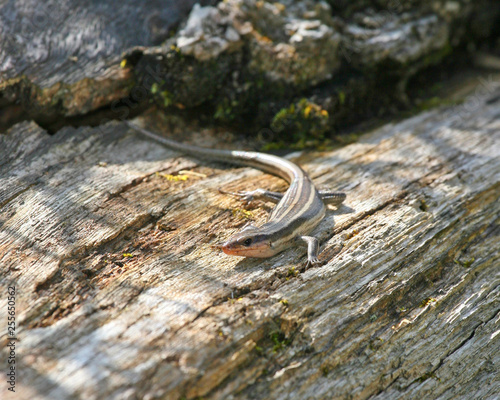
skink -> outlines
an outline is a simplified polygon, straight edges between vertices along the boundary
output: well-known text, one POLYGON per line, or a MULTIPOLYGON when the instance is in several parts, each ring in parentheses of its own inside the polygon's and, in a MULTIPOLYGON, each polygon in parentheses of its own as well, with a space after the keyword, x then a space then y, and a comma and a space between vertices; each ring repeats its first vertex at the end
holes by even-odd
POLYGON ((277 156, 257 152, 210 149, 179 143, 151 132, 128 121, 123 121, 131 128, 171 149, 199 159, 206 159, 233 164, 253 167, 280 177, 287 181, 290 185, 288 189, 284 194, 260 189, 248 192, 240 192, 236 193, 222 192, 236 196, 246 201, 257 199, 270 201, 277 204, 270 214, 267 222, 259 227, 249 225, 222 245, 222 249, 226 254, 239 256, 265 258, 273 256, 292 246, 295 242, 301 242, 307 245, 308 259, 306 268, 318 263, 319 242, 316 238, 308 235, 320 222, 324 217, 326 209, 325 204, 340 205, 346 197, 345 193, 326 191, 318 191, 307 174, 297 165, 287 160, 277 156))

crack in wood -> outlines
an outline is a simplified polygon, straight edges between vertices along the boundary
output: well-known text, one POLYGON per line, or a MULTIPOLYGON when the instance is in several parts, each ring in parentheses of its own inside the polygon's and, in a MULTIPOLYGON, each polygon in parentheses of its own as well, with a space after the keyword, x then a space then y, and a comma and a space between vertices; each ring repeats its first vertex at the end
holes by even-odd
POLYGON ((7 205, 9 203, 14 200, 21 195, 30 189, 35 186, 40 182, 36 181, 23 188, 12 195, 2 202, 0 204, 0 209, 7 205))
MULTIPOLYGON (((483 326, 494 319, 500 312, 500 307, 492 315, 492 316, 483 321, 480 322, 473 327, 469 336, 467 337, 461 342, 451 350, 442 358, 440 360, 437 366, 424 374, 424 375, 416 379, 403 388, 408 388, 413 385, 421 383, 426 380, 435 376, 435 374, 451 356, 469 343, 474 337, 478 328, 483 326)), ((499 285, 492 290, 494 290, 500 286, 499 285)))

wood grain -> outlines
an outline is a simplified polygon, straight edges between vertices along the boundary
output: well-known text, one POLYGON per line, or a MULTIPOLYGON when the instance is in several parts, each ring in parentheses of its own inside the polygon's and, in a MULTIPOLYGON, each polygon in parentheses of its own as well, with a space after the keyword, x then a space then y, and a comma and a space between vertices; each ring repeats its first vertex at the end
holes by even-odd
MULTIPOLYGON (((290 250, 265 261, 229 257, 213 248, 248 222, 238 210, 242 203, 218 194, 217 187, 233 190, 263 187, 282 190, 286 187, 281 180, 251 169, 223 169, 184 158, 139 137, 117 121, 98 128, 66 128, 51 137, 33 123, 19 123, 0 139, 0 258, 2 287, 16 285, 18 317, 18 384, 16 398, 155 399, 341 399, 458 398, 493 399, 500 391, 498 368, 500 362, 499 321, 500 112, 499 103, 492 95, 473 97, 479 107, 471 111, 466 104, 427 112, 369 133, 356 143, 335 151, 293 155, 319 185, 349 192, 345 206, 331 210, 316 232, 321 241, 324 266, 303 271, 305 249, 290 250), (204 174, 176 182, 165 178, 184 169, 204 174)), ((257 203, 249 207, 257 222, 264 222, 266 212, 257 203)), ((1 295, 0 317, 5 322, 6 296, 1 295)))

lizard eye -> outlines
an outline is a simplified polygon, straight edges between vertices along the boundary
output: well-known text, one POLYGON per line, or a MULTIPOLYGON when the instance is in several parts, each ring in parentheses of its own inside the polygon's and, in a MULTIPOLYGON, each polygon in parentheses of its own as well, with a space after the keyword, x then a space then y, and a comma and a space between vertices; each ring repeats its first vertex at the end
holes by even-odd
POLYGON ((242 244, 247 247, 251 245, 252 241, 252 239, 250 238, 248 238, 244 240, 242 244))

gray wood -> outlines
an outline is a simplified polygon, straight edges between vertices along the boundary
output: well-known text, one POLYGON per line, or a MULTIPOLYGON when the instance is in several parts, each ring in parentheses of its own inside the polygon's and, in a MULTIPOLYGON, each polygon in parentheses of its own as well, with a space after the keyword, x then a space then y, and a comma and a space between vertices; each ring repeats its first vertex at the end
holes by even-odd
POLYGON ((26 75, 32 83, 42 88, 48 88, 58 83, 73 84, 85 78, 103 79, 107 68, 120 60, 121 53, 133 46, 148 46, 160 44, 172 34, 171 30, 188 14, 195 1, 159 0, 148 1, 147 7, 135 0, 115 0, 103 2, 94 0, 77 1, 73 0, 52 1, 21 0, 23 1, 1 1, 0 6, 0 26, 2 30, 2 47, 0 51, 0 70, 2 81, 26 75))
MULTIPOLYGON (((59 0, 18 0, 0 2, 0 131, 17 121, 31 119, 52 123, 58 118, 81 116, 104 107, 115 109, 117 101, 132 94, 136 100, 145 100, 146 90, 135 87, 134 75, 129 65, 122 64, 122 53, 136 46, 150 46, 159 45, 172 35, 179 23, 189 13, 196 0, 150 0, 146 3, 135 0, 59 0)), ((202 0, 203 5, 211 2, 202 0)))
MULTIPOLYGON (((66 128, 51 137, 33 123, 20 123, 0 138, 0 254, 2 288, 13 284, 17 287, 18 369, 17 399, 181 399, 303 399, 496 398, 499 392, 500 335, 499 256, 500 103, 493 92, 472 95, 463 105, 438 109, 383 127, 362 137, 359 142, 335 151, 291 156, 311 174, 318 185, 349 192, 344 207, 332 210, 317 230, 325 265, 300 272, 306 260, 304 249, 291 250, 265 261, 229 257, 212 248, 248 222, 235 210, 243 206, 237 200, 218 194, 217 187, 233 191, 263 187, 280 192, 287 186, 279 179, 251 169, 224 169, 199 165, 140 137, 115 121, 100 128, 66 128), (189 168, 207 177, 190 176, 187 181, 170 181, 155 173, 172 174, 189 168)), ((265 210, 250 206, 257 223, 265 220, 265 210)), ((0 320, 5 321, 6 295, 1 295, 0 320)), ((0 392, 6 393, 6 381, 1 379, 0 392)))

